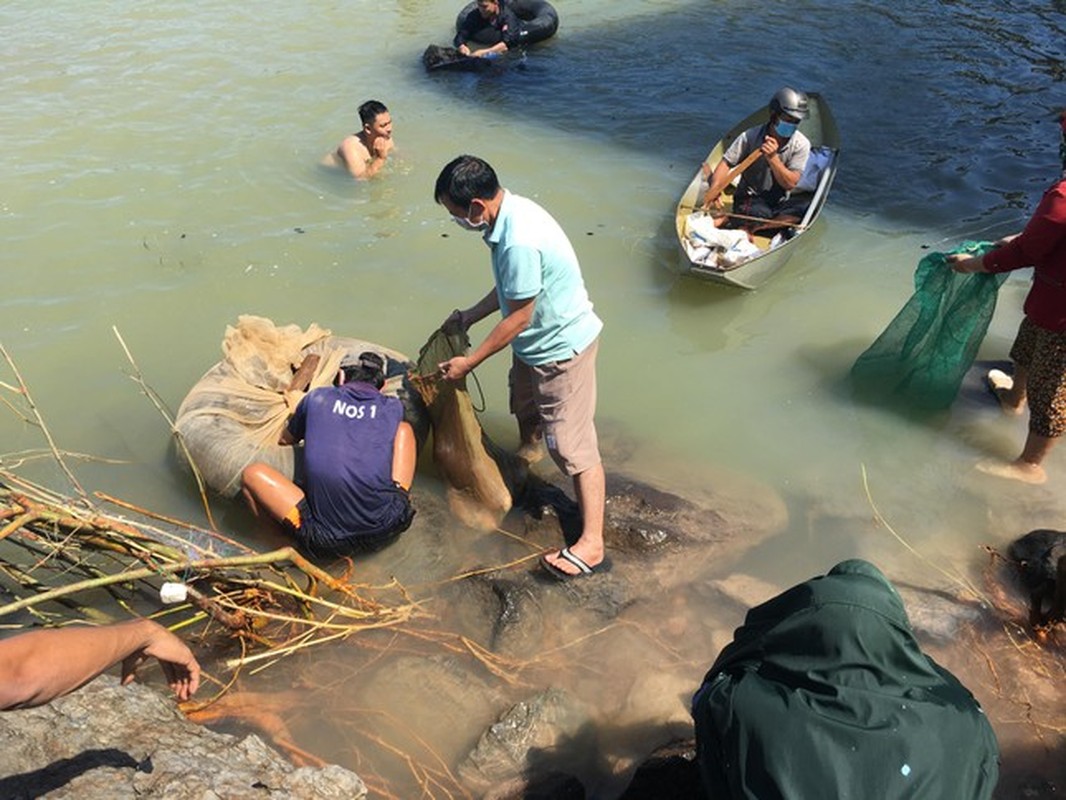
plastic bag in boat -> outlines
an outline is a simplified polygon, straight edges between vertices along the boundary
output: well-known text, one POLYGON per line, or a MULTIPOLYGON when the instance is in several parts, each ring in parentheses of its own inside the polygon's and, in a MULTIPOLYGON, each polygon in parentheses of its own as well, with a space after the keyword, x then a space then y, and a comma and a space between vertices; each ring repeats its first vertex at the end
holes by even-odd
POLYGON ((807 162, 801 177, 792 191, 797 194, 805 192, 812 193, 816 190, 823 171, 829 166, 832 161, 834 153, 833 149, 827 146, 822 146, 811 149, 807 162))
POLYGON ((732 266, 742 262, 759 252, 759 248, 750 241, 746 231, 738 229, 728 229, 716 227, 713 216, 698 211, 687 215, 685 222, 685 247, 690 260, 710 266, 732 266))

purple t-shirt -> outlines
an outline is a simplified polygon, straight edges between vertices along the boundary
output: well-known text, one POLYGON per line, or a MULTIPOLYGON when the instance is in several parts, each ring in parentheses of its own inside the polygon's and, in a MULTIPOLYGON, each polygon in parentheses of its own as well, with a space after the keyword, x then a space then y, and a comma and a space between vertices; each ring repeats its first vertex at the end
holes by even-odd
POLYGON ((339 539, 378 530, 394 521, 391 510, 395 501, 396 490, 392 477, 392 464, 395 435, 404 414, 402 401, 382 394, 369 383, 350 382, 338 387, 322 387, 309 392, 300 402, 287 428, 295 440, 304 439, 305 491, 309 507, 317 522, 326 527, 339 539))

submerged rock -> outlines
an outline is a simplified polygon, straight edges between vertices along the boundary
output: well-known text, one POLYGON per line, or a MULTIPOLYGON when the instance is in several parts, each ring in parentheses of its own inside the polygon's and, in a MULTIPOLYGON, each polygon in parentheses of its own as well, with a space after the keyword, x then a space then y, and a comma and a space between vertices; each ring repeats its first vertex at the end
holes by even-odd
POLYGON ((978 622, 982 614, 980 606, 974 601, 955 596, 949 589, 933 589, 903 585, 897 582, 896 588, 904 602, 909 620, 915 632, 920 635, 941 642, 949 642, 957 638, 961 629, 972 626, 978 622))
POLYGON ((678 798, 699 798, 705 796, 696 761, 696 742, 690 738, 666 745, 656 750, 640 765, 624 793, 620 795, 619 800, 674 800, 678 798))
POLYGON ((587 794, 583 785, 573 776, 559 773, 531 778, 519 778, 494 786, 482 796, 482 800, 586 800, 587 794))
POLYGON ((745 573, 736 573, 711 583, 712 587, 721 592, 723 596, 745 610, 762 603, 783 591, 781 587, 745 573))
POLYGON ((525 658, 533 655, 540 647, 545 622, 539 600, 539 587, 529 573, 495 572, 476 576, 455 586, 448 599, 458 610, 467 628, 478 632, 480 641, 484 641, 493 652, 511 657, 525 658))
POLYGON ((320 768, 296 767, 254 735, 240 737, 214 732, 186 720, 171 701, 152 688, 137 684, 122 688, 114 677, 102 676, 77 692, 40 707, 0 714, 0 773, 0 798, 48 797, 52 800, 114 800, 118 798, 165 798, 169 800, 310 798, 360 800, 368 795, 363 781, 353 772, 335 765, 320 768))
MULTIPOLYGON (((785 528, 789 516, 782 497, 767 487, 732 474, 708 472, 703 485, 689 496, 681 486, 676 492, 617 473, 607 474, 604 539, 614 569, 604 574, 565 583, 565 591, 582 609, 599 608, 605 618, 614 618, 620 611, 648 594, 703 581, 714 575, 728 574, 729 567, 750 548, 785 528)), ((515 522, 516 514, 506 520, 519 536, 548 548, 576 541, 581 531, 581 518, 577 505, 561 487, 532 475, 516 508, 524 512, 515 522)))
POLYGON ((528 772, 534 772, 543 778, 549 774, 570 773, 576 765, 573 760, 584 748, 572 747, 573 742, 589 724, 588 712, 572 697, 561 690, 549 689, 511 707, 481 735, 476 745, 459 767, 459 774, 469 786, 482 792, 493 785, 523 777, 528 772), (550 770, 538 765, 551 764, 550 770))
POLYGON ((470 669, 466 660, 449 656, 405 656, 380 665, 374 672, 352 684, 349 695, 357 707, 372 712, 381 712, 376 734, 410 753, 418 752, 419 744, 411 732, 417 732, 417 739, 434 743, 435 755, 450 764, 455 763, 468 751, 484 726, 492 720, 505 700, 499 687, 490 683, 478 672, 470 669))

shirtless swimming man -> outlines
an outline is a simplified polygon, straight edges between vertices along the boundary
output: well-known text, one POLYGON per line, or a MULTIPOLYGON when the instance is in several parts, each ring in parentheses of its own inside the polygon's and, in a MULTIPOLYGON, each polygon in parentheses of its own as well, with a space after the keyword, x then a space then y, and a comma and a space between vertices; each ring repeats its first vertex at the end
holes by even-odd
POLYGON ((361 130, 345 138, 335 150, 324 158, 323 164, 344 168, 357 180, 369 179, 377 174, 384 165, 394 146, 391 117, 385 105, 376 100, 368 100, 359 107, 358 111, 362 125, 361 130))

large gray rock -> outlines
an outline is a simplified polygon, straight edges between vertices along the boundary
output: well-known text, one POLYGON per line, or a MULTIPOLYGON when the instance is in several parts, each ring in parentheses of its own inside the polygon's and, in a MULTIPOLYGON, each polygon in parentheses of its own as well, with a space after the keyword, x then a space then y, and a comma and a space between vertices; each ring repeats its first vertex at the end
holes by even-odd
POLYGON ((121 800, 125 798, 165 798, 169 800, 223 800, 300 798, 358 800, 366 797, 367 790, 360 777, 342 767, 297 768, 253 734, 243 738, 214 732, 185 719, 172 700, 144 685, 119 686, 117 679, 105 675, 78 691, 43 707, 0 713, 0 797, 60 800, 121 800))
POLYGON ((469 630, 493 652, 517 659, 533 658, 542 645, 545 621, 540 602, 541 588, 528 572, 494 572, 476 575, 464 581, 450 584, 443 588, 441 595, 455 611, 465 630, 469 630))
POLYGON ((523 778, 527 772, 537 774, 536 762, 550 757, 555 769, 564 774, 577 771, 561 742, 575 740, 589 723, 588 711, 578 702, 561 690, 549 689, 514 705, 483 733, 475 747, 459 767, 459 774, 468 785, 482 792, 492 786, 523 778))

